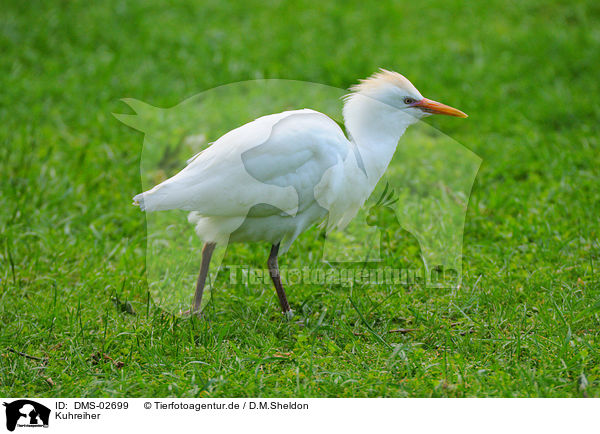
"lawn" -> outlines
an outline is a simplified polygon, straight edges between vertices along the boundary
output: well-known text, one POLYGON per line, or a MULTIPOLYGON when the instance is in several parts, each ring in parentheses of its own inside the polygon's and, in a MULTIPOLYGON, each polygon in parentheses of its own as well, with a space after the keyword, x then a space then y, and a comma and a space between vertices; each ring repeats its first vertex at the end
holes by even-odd
MULTIPOLYGON (((114 1, 8 1, 0 12, 0 174, 0 396, 180 397, 294 396, 317 397, 488 397, 567 397, 600 396, 600 221, 600 104, 600 3, 592 1, 382 2, 204 2, 114 1), (146 218, 130 201, 141 190, 140 165, 144 135, 118 121, 111 113, 134 113, 119 99, 135 98, 158 107, 171 107, 194 95, 227 83, 267 78, 292 79, 345 88, 381 67, 402 72, 428 97, 454 105, 470 115, 467 120, 431 117, 426 122, 474 152, 483 160, 471 193, 465 221, 461 286, 453 289, 430 288, 416 281, 405 285, 315 284, 289 286, 288 293, 297 317, 288 323, 278 314, 278 300, 270 282, 232 283, 224 273, 217 279, 203 318, 183 318, 161 310, 150 295, 146 266, 146 218)), ((396 229, 387 234, 390 264, 412 264, 419 255, 419 243, 403 230, 396 229)), ((320 241, 315 229, 302 237, 280 261, 282 267, 298 268, 318 262, 310 253, 320 241)), ((264 268, 269 245, 250 245, 236 247, 250 265, 264 268)))

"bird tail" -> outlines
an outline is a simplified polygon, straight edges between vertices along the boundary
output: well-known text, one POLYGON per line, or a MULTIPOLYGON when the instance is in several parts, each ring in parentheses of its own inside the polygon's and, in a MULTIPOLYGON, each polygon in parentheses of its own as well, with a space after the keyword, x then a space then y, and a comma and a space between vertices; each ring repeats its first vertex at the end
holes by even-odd
POLYGON ((141 193, 133 197, 133 205, 136 206, 140 206, 138 207, 142 210, 140 211, 146 211, 146 207, 144 199, 144 193, 141 193))
POLYGON ((173 183, 168 180, 151 189, 133 197, 133 205, 139 206, 141 210, 146 212, 170 210, 173 209, 186 209, 185 205, 182 201, 180 197, 178 185, 173 185, 173 183))
POLYGON ((133 205, 139 206, 142 212, 149 212, 176 208, 170 202, 173 197, 172 191, 172 187, 168 181, 168 180, 155 186, 151 189, 141 193, 133 197, 133 205))
POLYGON ((177 205, 170 202, 168 195, 164 194, 165 192, 153 189, 148 191, 141 193, 137 195, 133 198, 133 205, 140 207, 141 211, 147 212, 167 210, 177 208, 177 205))

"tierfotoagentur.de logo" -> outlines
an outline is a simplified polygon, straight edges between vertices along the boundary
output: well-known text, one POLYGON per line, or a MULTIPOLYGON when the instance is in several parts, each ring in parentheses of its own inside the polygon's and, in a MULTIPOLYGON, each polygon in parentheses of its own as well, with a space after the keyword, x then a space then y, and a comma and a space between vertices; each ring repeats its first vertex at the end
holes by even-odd
POLYGON ((4 402, 6 417, 6 427, 10 432, 14 431, 16 427, 25 428, 48 427, 51 410, 45 406, 34 401, 25 399, 21 399, 8 403, 4 402))
POLYGON ((219 271, 228 268, 229 285, 253 280, 268 284, 273 279, 285 316, 292 315, 283 286, 300 284, 359 286, 383 284, 408 285, 415 281, 432 288, 456 288, 461 284, 463 231, 470 192, 482 160, 469 149, 419 119, 437 113, 467 117, 458 110, 424 98, 404 76, 383 69, 349 90, 294 80, 255 80, 234 83, 207 90, 165 110, 130 98, 124 100, 137 114, 114 114, 122 122, 145 133, 140 163, 143 193, 136 195, 133 202, 146 212, 147 231, 146 270, 150 294, 158 306, 175 314, 190 313, 191 292, 196 287, 193 310, 199 312, 206 306, 219 271), (267 241, 273 244, 266 271, 253 265, 248 251, 237 243, 267 241), (299 267, 286 265, 279 271, 276 257, 287 252, 295 241, 295 251, 304 251, 310 260, 299 267), (394 122, 377 127, 360 119, 372 111, 390 114, 394 122), (222 158, 212 155, 221 149, 232 150, 222 158), (288 110, 292 107, 310 107, 317 110, 288 110), (227 117, 214 115, 227 112, 227 117))

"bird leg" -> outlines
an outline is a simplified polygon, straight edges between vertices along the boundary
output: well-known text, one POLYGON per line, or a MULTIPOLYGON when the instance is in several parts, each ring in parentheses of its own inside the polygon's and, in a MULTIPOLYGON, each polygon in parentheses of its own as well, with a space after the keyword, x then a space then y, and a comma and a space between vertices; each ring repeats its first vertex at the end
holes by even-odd
POLYGON ((277 258, 279 249, 280 243, 278 243, 273 245, 268 259, 268 264, 270 275, 275 287, 279 300, 282 311, 285 317, 289 320, 293 317, 293 313, 287 300, 287 296, 281 282, 277 258))
POLYGON ((208 274, 211 257, 217 243, 205 243, 205 244, 202 250, 202 255, 201 266, 197 282, 194 298, 192 313, 195 314, 199 314, 206 278, 208 274))

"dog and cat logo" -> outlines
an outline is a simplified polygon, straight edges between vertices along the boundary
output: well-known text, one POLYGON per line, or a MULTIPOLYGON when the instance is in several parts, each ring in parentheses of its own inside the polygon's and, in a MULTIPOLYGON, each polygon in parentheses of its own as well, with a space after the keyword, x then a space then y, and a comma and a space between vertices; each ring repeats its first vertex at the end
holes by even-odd
POLYGON ((16 427, 25 427, 29 428, 42 427, 48 427, 51 410, 45 406, 34 401, 25 399, 21 399, 8 403, 4 403, 6 415, 6 427, 10 432, 14 431, 16 427))

